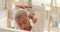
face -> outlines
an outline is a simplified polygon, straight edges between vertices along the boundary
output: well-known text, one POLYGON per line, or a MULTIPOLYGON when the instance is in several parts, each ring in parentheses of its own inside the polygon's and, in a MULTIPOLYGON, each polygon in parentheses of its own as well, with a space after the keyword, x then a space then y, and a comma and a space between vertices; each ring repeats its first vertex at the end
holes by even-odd
POLYGON ((32 28, 29 21, 29 17, 25 14, 22 14, 16 17, 16 21, 19 26, 22 30, 25 30, 30 31, 32 28))

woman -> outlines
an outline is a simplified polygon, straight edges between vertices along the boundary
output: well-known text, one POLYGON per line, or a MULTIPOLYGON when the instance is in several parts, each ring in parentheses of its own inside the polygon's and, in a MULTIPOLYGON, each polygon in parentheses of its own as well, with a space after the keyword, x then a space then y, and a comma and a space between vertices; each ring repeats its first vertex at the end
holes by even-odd
POLYGON ((37 19, 30 13, 26 10, 24 9, 20 9, 17 13, 16 11, 15 20, 18 27, 17 28, 19 27, 19 29, 26 30, 26 31, 30 31, 31 30, 34 23, 36 23, 37 19))

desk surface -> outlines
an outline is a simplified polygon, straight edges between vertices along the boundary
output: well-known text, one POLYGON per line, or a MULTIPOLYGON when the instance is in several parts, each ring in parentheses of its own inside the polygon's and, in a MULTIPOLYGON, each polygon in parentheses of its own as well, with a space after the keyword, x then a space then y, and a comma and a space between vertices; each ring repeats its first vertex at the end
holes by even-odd
POLYGON ((4 28, 0 27, 0 32, 29 32, 27 31, 21 30, 9 28, 4 28))

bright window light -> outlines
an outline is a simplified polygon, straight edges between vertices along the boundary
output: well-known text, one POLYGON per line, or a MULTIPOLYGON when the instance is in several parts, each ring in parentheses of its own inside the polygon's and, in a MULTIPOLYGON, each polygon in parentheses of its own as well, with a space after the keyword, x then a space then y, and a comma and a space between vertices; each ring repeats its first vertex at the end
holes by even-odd
POLYGON ((49 32, 46 30, 44 30, 44 32, 49 32))
POLYGON ((58 28, 60 28, 60 24, 59 22, 58 28))
POLYGON ((19 2, 19 0, 14 0, 17 2, 19 2))

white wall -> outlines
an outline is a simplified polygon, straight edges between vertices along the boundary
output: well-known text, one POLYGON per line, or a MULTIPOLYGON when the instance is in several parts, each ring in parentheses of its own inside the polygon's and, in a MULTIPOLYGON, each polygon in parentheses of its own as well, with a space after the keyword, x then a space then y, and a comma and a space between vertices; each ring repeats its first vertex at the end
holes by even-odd
POLYGON ((7 27, 7 11, 0 10, 0 27, 7 27))
POLYGON ((40 5, 42 3, 46 4, 50 4, 50 0, 32 0, 32 3, 35 5, 40 5))

